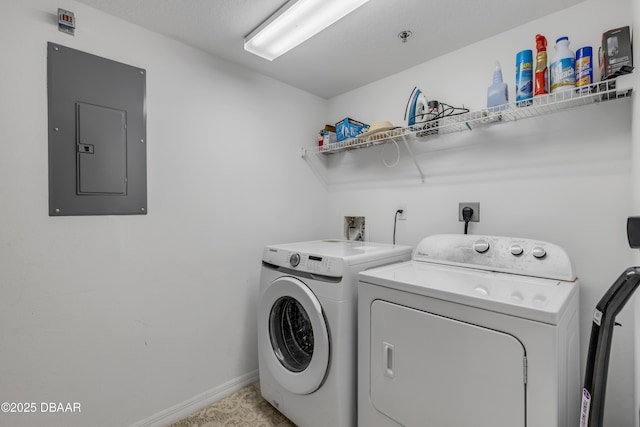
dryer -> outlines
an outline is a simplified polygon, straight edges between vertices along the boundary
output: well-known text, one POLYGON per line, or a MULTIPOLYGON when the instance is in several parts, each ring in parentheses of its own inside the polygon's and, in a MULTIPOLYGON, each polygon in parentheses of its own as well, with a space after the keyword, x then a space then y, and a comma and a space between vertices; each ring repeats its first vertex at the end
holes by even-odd
POLYGON ((497 427, 567 427, 575 425, 580 405, 579 300, 577 280, 571 261, 564 250, 553 244, 534 240, 491 236, 437 235, 424 238, 417 247, 411 261, 359 273, 358 291, 358 426, 390 426, 453 427, 464 426, 497 427))
POLYGON ((358 273, 370 268, 410 260, 412 248, 405 246, 338 240, 324 240, 267 246, 263 250, 258 313, 258 348, 261 395, 298 426, 321 426, 344 427, 356 425, 356 364, 357 350, 356 305, 358 273))

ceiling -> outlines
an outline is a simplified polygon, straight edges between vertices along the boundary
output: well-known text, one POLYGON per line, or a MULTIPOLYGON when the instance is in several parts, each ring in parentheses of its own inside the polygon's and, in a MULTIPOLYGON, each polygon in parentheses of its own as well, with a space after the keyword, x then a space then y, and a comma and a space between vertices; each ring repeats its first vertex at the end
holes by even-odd
POLYGON ((82 3, 204 51, 327 99, 364 85, 538 18, 579 3, 583 0, 372 0, 346 17, 287 53, 271 62, 244 51, 243 38, 281 6, 287 0, 77 0, 82 3), (397 34, 404 30, 409 30, 414 34, 406 43, 402 43, 397 34))

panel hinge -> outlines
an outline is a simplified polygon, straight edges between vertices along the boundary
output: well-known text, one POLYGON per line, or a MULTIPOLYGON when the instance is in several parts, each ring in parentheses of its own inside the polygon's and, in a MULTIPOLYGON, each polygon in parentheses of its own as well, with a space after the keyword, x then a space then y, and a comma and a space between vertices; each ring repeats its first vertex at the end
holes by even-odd
POLYGON ((528 366, 527 358, 525 355, 523 358, 523 381, 525 385, 527 384, 528 366))

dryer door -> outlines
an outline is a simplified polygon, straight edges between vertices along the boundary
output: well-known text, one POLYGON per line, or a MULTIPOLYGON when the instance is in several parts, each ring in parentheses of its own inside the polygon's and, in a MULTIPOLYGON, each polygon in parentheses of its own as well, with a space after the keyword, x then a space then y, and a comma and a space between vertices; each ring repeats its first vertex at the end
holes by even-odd
POLYGON ((260 349, 268 369, 281 386, 294 394, 310 394, 322 385, 328 369, 330 353, 329 332, 320 302, 309 288, 301 280, 291 277, 282 277, 273 281, 263 294, 259 305, 258 337, 260 349))
POLYGON ((371 401, 377 410, 401 424, 407 426, 452 427, 467 426, 524 427, 526 414, 525 350, 520 341, 508 334, 376 299, 371 305, 370 392, 371 401))

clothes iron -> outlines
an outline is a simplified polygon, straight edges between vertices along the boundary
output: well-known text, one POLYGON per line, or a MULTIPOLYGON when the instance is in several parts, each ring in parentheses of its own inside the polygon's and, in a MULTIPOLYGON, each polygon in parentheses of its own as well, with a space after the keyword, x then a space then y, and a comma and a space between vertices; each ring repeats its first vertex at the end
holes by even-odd
POLYGON ((409 128, 417 123, 422 123, 428 120, 427 116, 428 108, 426 97, 422 91, 416 87, 414 87, 407 104, 405 111, 405 119, 409 128))

